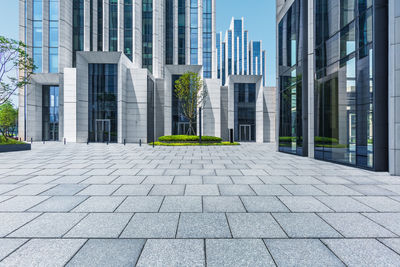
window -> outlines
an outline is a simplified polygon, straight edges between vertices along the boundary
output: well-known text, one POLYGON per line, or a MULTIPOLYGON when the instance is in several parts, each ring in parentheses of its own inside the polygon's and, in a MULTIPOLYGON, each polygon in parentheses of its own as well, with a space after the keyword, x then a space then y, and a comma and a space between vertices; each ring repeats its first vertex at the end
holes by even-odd
POLYGON ((49 24, 49 60, 48 64, 49 68, 49 73, 58 73, 58 62, 59 32, 59 13, 58 9, 59 5, 59 0, 49 0, 49 19, 50 17, 49 24))
POLYGON ((43 20, 42 22, 43 14, 42 16, 43 8, 43 4, 42 0, 34 0, 33 3, 33 60, 36 67, 37 67, 35 71, 36 73, 40 73, 43 71, 42 64, 42 60, 43 54, 42 50, 43 44, 43 20))
POLYGON ((124 52, 127 57, 132 61, 133 57, 132 51, 133 47, 133 21, 132 14, 133 10, 132 5, 132 0, 125 0, 124 3, 124 52))
POLYGON ((211 78, 212 76, 212 1, 210 0, 203 0, 203 77, 206 78, 211 78))
POLYGON ((143 26, 142 33, 142 64, 143 68, 147 68, 151 73, 153 70, 153 15, 153 5, 152 0, 142 0, 142 28, 143 26))
POLYGON ((118 49, 118 0, 110 0, 109 5, 109 51, 117 51, 118 49))

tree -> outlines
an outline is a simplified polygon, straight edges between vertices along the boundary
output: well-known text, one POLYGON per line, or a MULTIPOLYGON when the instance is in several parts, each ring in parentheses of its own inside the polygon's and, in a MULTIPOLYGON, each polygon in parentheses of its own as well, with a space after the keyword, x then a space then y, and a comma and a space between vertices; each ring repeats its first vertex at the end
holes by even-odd
POLYGON ((35 68, 36 68, 31 57, 30 58, 26 52, 27 46, 22 42, 17 41, 12 39, 8 39, 4 36, 0 36, 0 105, 5 104, 9 99, 18 89, 22 88, 29 83, 31 77, 35 68))
POLYGON ((7 137, 11 137, 13 134, 17 126, 18 112, 16 108, 12 105, 10 101, 7 101, 6 103, 0 106, 0 131, 1 133, 5 138, 7 141, 7 137))
POLYGON ((184 117, 185 117, 189 120, 189 124, 188 135, 194 135, 196 134, 194 130, 193 123, 196 123, 197 115, 197 108, 205 105, 205 101, 208 94, 206 87, 204 87, 203 82, 200 76, 196 73, 191 72, 187 72, 180 77, 175 83, 175 92, 176 96, 179 100, 181 109, 184 117))

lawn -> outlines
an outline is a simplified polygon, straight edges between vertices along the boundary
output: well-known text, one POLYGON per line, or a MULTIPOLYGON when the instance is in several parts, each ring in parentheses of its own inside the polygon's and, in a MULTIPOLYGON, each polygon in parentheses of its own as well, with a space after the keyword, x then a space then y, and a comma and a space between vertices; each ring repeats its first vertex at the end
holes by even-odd
MULTIPOLYGON (((239 143, 234 142, 236 143, 224 142, 222 140, 222 138, 211 136, 202 136, 202 140, 200 144, 200 140, 199 136, 191 135, 172 135, 170 136, 163 136, 159 138, 157 142, 154 142, 154 145, 159 146, 220 146, 239 145, 239 143)), ((153 143, 149 143, 149 145, 153 145, 153 143)))
POLYGON ((0 136, 0 145, 5 145, 20 144, 26 144, 23 142, 21 142, 17 140, 11 138, 7 138, 7 141, 4 136, 0 136))

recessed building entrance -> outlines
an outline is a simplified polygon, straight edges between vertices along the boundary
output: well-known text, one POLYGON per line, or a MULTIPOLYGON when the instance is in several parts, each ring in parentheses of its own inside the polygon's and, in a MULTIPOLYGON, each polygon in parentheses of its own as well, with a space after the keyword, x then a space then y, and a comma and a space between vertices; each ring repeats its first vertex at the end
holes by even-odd
POLYGON ((240 125, 239 128, 239 141, 244 142, 249 142, 253 140, 251 138, 252 134, 251 125, 240 125))
POLYGON ((97 121, 96 119, 95 130, 95 142, 110 142, 111 140, 111 134, 110 136, 111 128, 111 122, 109 119, 101 120, 103 119, 98 119, 97 121))

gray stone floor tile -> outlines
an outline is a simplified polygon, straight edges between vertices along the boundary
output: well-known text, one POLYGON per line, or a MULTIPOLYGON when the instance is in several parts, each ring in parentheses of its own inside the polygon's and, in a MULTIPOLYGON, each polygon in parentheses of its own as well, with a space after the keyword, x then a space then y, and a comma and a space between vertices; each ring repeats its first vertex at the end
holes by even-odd
POLYGON ((342 177, 338 176, 331 176, 319 175, 314 177, 316 178, 324 183, 332 185, 339 184, 337 185, 353 184, 351 181, 347 180, 342 177))
POLYGON ((215 170, 217 175, 222 176, 230 176, 243 175, 240 170, 230 169, 217 169, 215 170))
POLYGON ((160 212, 202 212, 202 198, 199 196, 166 196, 163 202, 161 207, 160 212))
POLYGON ((127 197, 117 209, 116 212, 158 212, 159 210, 164 197, 160 196, 129 196, 131 197, 127 197))
POLYGON ((0 184, 0 195, 4 193, 6 193, 22 186, 24 185, 21 184, 0 184))
POLYGON ((231 235, 227 221, 224 213, 183 213, 180 217, 178 230, 177 231, 177 238, 230 238, 231 235))
POLYGON ((291 193, 294 195, 299 196, 311 196, 326 195, 326 194, 312 185, 284 185, 285 189, 286 189, 291 193))
POLYGON ((384 196, 367 196, 363 197, 355 197, 353 198, 378 211, 383 212, 400 212, 400 202, 394 200, 384 196))
POLYGON ((22 226, 40 215, 40 213, 0 213, 0 237, 3 237, 9 234, 22 226))
POLYGON ((28 184, 8 192, 3 195, 8 195, 27 196, 34 196, 39 194, 55 186, 54 184, 28 184))
POLYGON ((369 219, 360 214, 356 213, 321 213, 320 216, 329 224, 339 232, 345 237, 357 238, 392 237, 396 237, 396 235, 388 230, 369 219))
POLYGON ((231 180, 232 179, 234 184, 243 184, 254 185, 263 184, 263 182, 256 176, 251 176, 247 175, 245 176, 231 176, 231 180))
POLYGON ((128 168, 130 169, 122 168, 124 169, 116 169, 112 174, 112 175, 121 176, 133 176, 139 173, 140 169, 132 169, 128 168))
POLYGON ((364 195, 371 196, 384 196, 397 195, 399 194, 394 192, 378 186, 376 185, 348 185, 349 188, 353 189, 358 192, 359 192, 364 195))
POLYGON ((172 184, 172 183, 174 176, 147 176, 143 182, 141 183, 144 184, 172 184))
POLYGON ((147 184, 145 185, 122 185, 118 190, 113 193, 113 195, 126 196, 145 196, 149 193, 153 186, 154 185, 147 184))
POLYGON ((165 173, 165 175, 172 176, 189 176, 190 174, 190 170, 188 169, 167 169, 165 173))
POLYGON ((175 176, 174 181, 173 179, 173 184, 201 184, 203 183, 202 176, 175 176))
POLYGON ((121 238, 175 238, 179 217, 179 213, 136 213, 130 221, 121 235, 121 238))
POLYGON ((286 177, 291 180, 294 184, 303 185, 315 185, 322 184, 324 183, 314 177, 305 175, 298 176, 294 175, 290 175, 286 177))
POLYGON ((289 212, 289 210, 279 199, 275 197, 261 196, 242 196, 241 199, 245 207, 248 212, 289 212))
POLYGON ((107 176, 103 175, 97 175, 95 176, 91 176, 88 178, 82 181, 81 184, 109 184, 113 182, 114 180, 118 178, 118 176, 112 175, 107 176))
POLYGON ((154 186, 150 192, 149 195, 159 196, 176 195, 174 196, 184 195, 185 187, 185 185, 154 185, 154 186))
POLYGON ((145 169, 141 170, 138 174, 138 175, 151 176, 160 176, 164 175, 164 174, 166 170, 164 169, 145 169))
POLYGON ((217 197, 209 196, 210 197, 205 196, 204 198, 203 196, 203 212, 245 212, 245 209, 239 197, 235 196, 215 196, 217 197))
POLYGON ((323 238, 342 237, 339 233, 330 226, 323 220, 320 217, 313 213, 274 213, 273 216, 289 237, 294 238, 323 238))
POLYGON ((50 183, 55 180, 61 177, 62 176, 56 175, 38 175, 40 176, 35 176, 32 178, 25 180, 24 181, 25 184, 43 184, 50 183))
POLYGON ((54 196, 44 201, 30 209, 29 211, 44 212, 68 212, 77 206, 82 202, 87 199, 87 196, 54 196))
POLYGON ((318 266, 322 267, 331 266, 345 266, 320 240, 310 239, 306 240, 296 239, 284 240, 286 239, 266 239, 265 242, 277 265, 280 266, 318 266))
POLYGON ((394 233, 400 236, 400 213, 364 213, 363 215, 367 217, 394 233))
MULTIPOLYGON (((380 187, 395 193, 398 195, 400 195, 400 184, 394 184, 396 185, 389 184, 391 185, 379 185, 379 187, 380 187)), ((400 179, 396 179, 398 180, 398 183, 400 183, 400 179)))
MULTIPOLYGON (((390 248, 397 253, 400 254, 400 238, 392 238, 388 239, 379 239, 380 243, 381 242, 390 248)), ((1 244, 0 246, 1 248, 1 244)))
POLYGON ((78 175, 76 176, 64 176, 60 178, 53 181, 52 183, 59 184, 72 184, 79 183, 84 180, 88 178, 89 178, 89 176, 81 175, 83 176, 78 175))
POLYGON ((39 238, 57 238, 62 236, 82 219, 86 216, 86 214, 78 213, 45 213, 33 220, 17 230, 7 236, 10 237, 16 237, 39 238))
POLYGON ((118 185, 90 185, 78 193, 78 195, 100 196, 106 196, 110 195, 117 190, 120 186, 118 185))
POLYGON ((240 171, 244 174, 242 175, 249 176, 253 176, 268 175, 268 173, 261 169, 241 169, 240 171))
POLYGON ((284 176, 257 176, 266 184, 276 185, 287 184, 293 184, 293 182, 286 177, 284 176))
POLYGON ((74 195, 82 190, 88 186, 89 185, 81 184, 60 184, 48 190, 41 193, 41 195, 54 196, 70 196, 74 195))
POLYGON ((347 186, 341 185, 334 185, 330 184, 328 185, 316 185, 314 186, 329 195, 340 196, 353 196, 362 195, 362 194, 356 191, 351 189, 347 186))
POLYGON ((271 257, 262 240, 258 239, 219 239, 217 240, 207 239, 206 244, 207 266, 211 267, 230 266, 234 267, 235 266, 239 267, 244 266, 275 266, 274 262, 271 257))
POLYGON ((283 187, 284 186, 278 185, 273 185, 267 184, 269 185, 251 185, 251 186, 256 193, 257 195, 264 196, 283 196, 290 195, 292 194, 283 187))
POLYGON ((216 174, 214 169, 191 169, 190 171, 190 175, 196 175, 207 176, 211 176, 216 174))
POLYGON ((229 176, 204 176, 203 179, 203 183, 206 184, 225 184, 223 185, 234 184, 229 176))
POLYGON ((123 184, 128 185, 133 184, 133 185, 137 184, 141 184, 146 177, 147 176, 120 176, 111 183, 114 184, 123 184))
POLYGON ((32 207, 49 198, 48 196, 17 196, 0 203, 0 211, 7 211, 14 212, 23 211, 27 210, 32 207))
POLYGON ((316 198, 324 204, 333 210, 337 212, 374 212, 377 211, 373 209, 350 197, 346 196, 317 196, 316 198))
POLYGON ((34 239, 29 241, 12 254, 3 260, 0 264, 0 266, 64 266, 73 255, 78 251, 80 247, 84 244, 85 240, 79 239, 70 240, 68 239, 34 239))
POLYGON ((129 221, 133 214, 127 213, 91 213, 82 220, 67 233, 64 237, 89 238, 118 238, 129 221))
POLYGON ((78 266, 94 267, 125 266, 135 266, 143 247, 145 243, 145 240, 137 239, 119 239, 121 240, 113 239, 92 239, 87 242, 71 260, 67 265, 69 267, 78 266))
POLYGON ((120 205, 125 198, 126 197, 110 196, 92 196, 94 197, 90 197, 78 206, 71 211, 74 212, 114 212, 116 208, 120 205))
POLYGON ((218 185, 221 195, 232 196, 250 196, 255 195, 255 193, 249 185, 244 185, 246 184, 240 185, 237 184, 233 185, 218 185))
POLYGON ((25 243, 28 240, 26 239, 16 239, 12 238, 14 239, 0 239, 0 261, 10 254, 25 243))
POLYGON ((328 212, 332 211, 332 210, 316 199, 310 196, 280 196, 279 199, 293 212, 328 212))
POLYGON ((398 266, 400 261, 400 256, 376 240, 374 239, 327 239, 323 241, 328 247, 331 250, 348 266, 352 267, 353 266, 398 266))
POLYGON ((270 214, 266 213, 228 213, 227 215, 232 234, 234 238, 283 238, 287 237, 278 224, 270 214))
POLYGON ((93 169, 88 172, 84 174, 86 175, 92 176, 97 175, 109 175, 115 171, 114 169, 93 169))
POLYGON ((7 200, 13 197, 14 196, 0 196, 0 202, 6 201, 7 200))
POLYGON ((196 266, 196 267, 205 266, 205 262, 204 241, 197 239, 192 240, 190 239, 177 239, 173 240, 169 239, 149 239, 146 243, 141 255, 137 264, 138 267, 153 266, 172 266, 176 267, 185 266, 189 267, 196 266))
POLYGON ((192 196, 200 196, 205 195, 207 196, 218 195, 220 194, 217 185, 206 185, 202 184, 204 185, 186 185, 185 195, 192 196))

